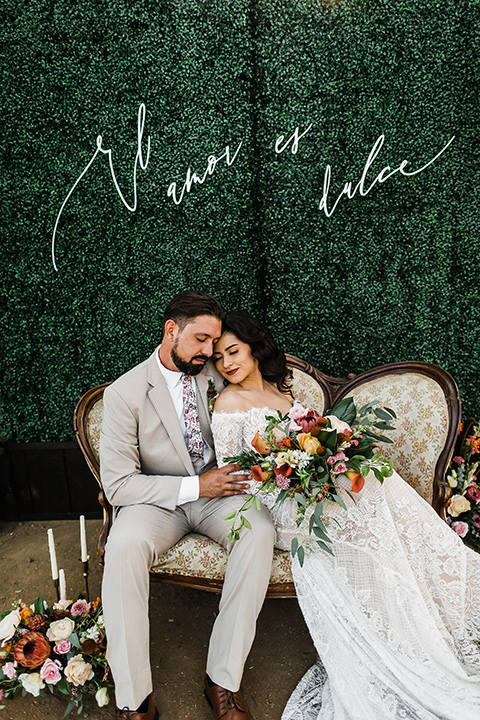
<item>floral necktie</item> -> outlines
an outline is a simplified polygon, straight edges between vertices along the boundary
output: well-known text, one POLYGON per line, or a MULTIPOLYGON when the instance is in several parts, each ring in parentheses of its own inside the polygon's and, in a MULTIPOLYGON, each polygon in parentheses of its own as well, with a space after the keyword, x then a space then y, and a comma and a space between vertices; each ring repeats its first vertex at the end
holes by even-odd
POLYGON ((188 375, 183 375, 183 396, 184 418, 186 428, 188 436, 188 450, 193 460, 199 459, 203 458, 203 439, 201 430, 195 391, 193 384, 192 377, 188 375))

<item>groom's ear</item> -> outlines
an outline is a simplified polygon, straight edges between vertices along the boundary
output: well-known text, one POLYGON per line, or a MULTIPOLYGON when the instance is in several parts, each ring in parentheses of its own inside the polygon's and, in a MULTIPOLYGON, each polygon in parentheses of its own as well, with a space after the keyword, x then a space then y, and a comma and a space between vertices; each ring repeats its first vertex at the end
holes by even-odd
POLYGON ((213 360, 208 360, 205 365, 205 375, 213 380, 217 392, 221 392, 225 387, 223 378, 217 370, 215 364, 213 360))

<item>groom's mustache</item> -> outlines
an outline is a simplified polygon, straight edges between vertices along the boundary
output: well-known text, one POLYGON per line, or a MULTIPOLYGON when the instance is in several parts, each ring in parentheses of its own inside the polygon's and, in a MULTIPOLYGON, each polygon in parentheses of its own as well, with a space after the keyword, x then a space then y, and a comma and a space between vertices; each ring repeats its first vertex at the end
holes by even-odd
POLYGON ((191 362, 195 360, 201 360, 205 361, 205 362, 209 360, 210 356, 202 355, 198 355, 193 357, 192 358, 190 362, 191 362))

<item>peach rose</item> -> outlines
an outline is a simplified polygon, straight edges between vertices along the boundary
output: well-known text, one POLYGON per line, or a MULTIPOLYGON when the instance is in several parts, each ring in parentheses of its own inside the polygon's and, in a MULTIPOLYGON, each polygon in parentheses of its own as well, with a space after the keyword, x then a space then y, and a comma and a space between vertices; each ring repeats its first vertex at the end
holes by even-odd
POLYGON ((83 685, 94 677, 94 673, 92 669, 92 665, 84 661, 82 655, 78 654, 70 659, 64 671, 67 681, 78 687, 83 685))
POLYGON ((300 447, 303 451, 311 455, 317 454, 318 449, 321 448, 321 444, 317 438, 312 437, 310 433, 299 433, 297 436, 297 440, 300 447))
POLYGON ((46 633, 49 640, 55 643, 59 643, 65 640, 68 640, 73 631, 75 627, 74 621, 69 618, 64 618, 57 621, 52 622, 49 628, 46 633))
POLYGON ((471 506, 470 502, 462 495, 454 495, 451 499, 448 509, 449 514, 453 517, 456 517, 462 513, 470 510, 471 506))

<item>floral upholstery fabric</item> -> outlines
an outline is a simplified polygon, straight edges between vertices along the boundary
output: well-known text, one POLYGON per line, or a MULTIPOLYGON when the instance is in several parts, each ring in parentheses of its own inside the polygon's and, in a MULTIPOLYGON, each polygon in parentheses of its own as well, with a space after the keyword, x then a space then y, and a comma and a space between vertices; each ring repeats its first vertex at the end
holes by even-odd
POLYGON ((431 504, 436 463, 445 445, 449 426, 448 406, 444 394, 436 381, 422 374, 410 373, 403 373, 384 376, 361 385, 350 393, 359 407, 369 401, 378 399, 397 414, 394 431, 386 434, 393 440, 393 444, 381 443, 382 452, 393 461, 396 470, 425 500, 431 504))
MULTIPOLYGON (((228 554, 226 550, 214 541, 207 537, 199 534, 191 533, 183 538, 173 547, 163 554, 161 562, 151 569, 153 573, 160 573, 177 574, 186 576, 219 580, 223 580, 227 564, 228 554)), ((275 550, 272 564, 271 583, 280 583, 293 582, 290 563, 290 553, 279 550, 275 550)))
POLYGON ((326 409, 325 404, 325 397, 322 388, 313 377, 298 369, 294 368, 293 373, 292 391, 295 398, 299 403, 305 407, 313 408, 322 414, 326 409))
MULTIPOLYGON (((427 501, 431 503, 435 466, 444 445, 448 428, 448 410, 443 393, 435 381, 421 374, 404 373, 375 379, 353 390, 351 394, 360 405, 376 398, 394 410, 398 416, 395 432, 389 434, 394 441, 393 445, 382 445, 382 449, 394 462, 396 469, 427 501)), ((151 572, 157 572, 221 580, 224 576, 228 556, 227 551, 215 542, 204 536, 192 533, 186 536, 164 554, 160 563, 153 568, 151 572)), ((293 369, 293 394, 300 403, 321 412, 325 411, 325 398, 322 388, 313 378, 300 370, 293 369)), ((100 429, 103 415, 103 401, 99 400, 93 406, 87 419, 87 434, 95 459, 99 462, 100 429)), ((275 549, 270 583, 281 583, 292 582, 289 552, 275 549)))
POLYGON ((98 464, 99 464, 100 431, 103 418, 103 397, 94 404, 88 414, 86 430, 89 443, 98 464))

